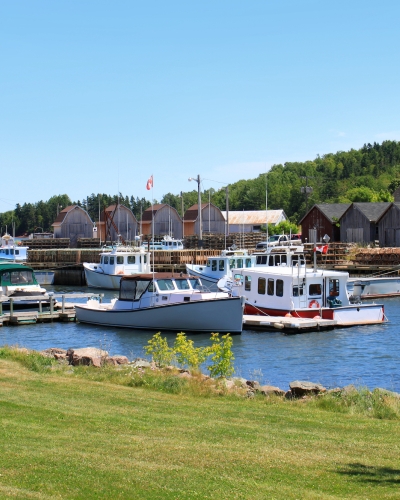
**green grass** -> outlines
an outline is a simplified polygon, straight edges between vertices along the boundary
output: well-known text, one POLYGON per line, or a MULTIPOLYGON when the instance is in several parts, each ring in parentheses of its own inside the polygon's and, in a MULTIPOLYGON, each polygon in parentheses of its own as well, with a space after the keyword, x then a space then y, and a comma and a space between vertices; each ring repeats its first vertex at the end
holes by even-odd
POLYGON ((353 498, 368 499, 399 498, 400 475, 399 456, 399 421, 393 401, 393 414, 372 416, 367 392, 350 398, 317 398, 310 401, 285 401, 278 399, 227 397, 208 388, 195 391, 196 382, 165 376, 164 386, 158 373, 147 375, 149 381, 140 386, 126 370, 80 368, 74 370, 38 360, 23 361, 23 356, 0 350, 0 408, 1 414, 0 465, 0 498, 43 499, 67 498, 214 499, 334 499, 353 498))

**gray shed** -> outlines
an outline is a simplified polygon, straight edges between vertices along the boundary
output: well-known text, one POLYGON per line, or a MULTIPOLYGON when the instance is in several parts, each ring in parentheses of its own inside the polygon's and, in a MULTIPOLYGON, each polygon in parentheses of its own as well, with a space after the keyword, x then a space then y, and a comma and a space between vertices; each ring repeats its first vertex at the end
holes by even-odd
POLYGON ((378 223, 379 231, 379 245, 382 247, 400 247, 400 202, 393 202, 380 219, 378 223))
POLYGON ((323 242, 323 237, 327 234, 330 238, 331 243, 340 241, 340 221, 342 216, 351 205, 350 203, 331 203, 333 204, 324 203, 324 204, 315 204, 299 222, 302 228, 302 240, 311 243, 323 242))
MULTIPOLYGON (((220 209, 212 203, 205 203, 201 205, 202 225, 202 229, 203 233, 210 233, 225 234, 225 219, 220 209)), ((195 235, 199 235, 200 231, 200 226, 198 204, 195 204, 186 211, 184 217, 184 232, 185 236, 195 235)))
POLYGON ((154 236, 160 236, 169 235, 176 239, 182 239, 182 219, 176 209, 167 204, 155 204, 144 211, 142 215, 141 228, 142 234, 145 235, 151 236, 153 231, 152 224, 154 220, 154 236))
POLYGON ((70 238, 70 247, 75 248, 77 247, 77 242, 78 238, 93 238, 93 229, 94 225, 88 213, 78 205, 72 205, 63 209, 58 215, 52 226, 54 229, 54 238, 70 238))
POLYGON ((118 241, 118 233, 125 241, 130 241, 134 240, 137 233, 138 223, 132 211, 124 205, 116 205, 114 204, 105 209, 105 211, 101 214, 100 231, 100 236, 102 241, 106 240, 109 241, 118 241))
POLYGON ((340 237, 342 242, 350 243, 350 242, 367 244, 372 243, 379 239, 379 228, 378 223, 382 216, 390 208, 391 202, 365 203, 353 202, 343 215, 340 221, 340 237))

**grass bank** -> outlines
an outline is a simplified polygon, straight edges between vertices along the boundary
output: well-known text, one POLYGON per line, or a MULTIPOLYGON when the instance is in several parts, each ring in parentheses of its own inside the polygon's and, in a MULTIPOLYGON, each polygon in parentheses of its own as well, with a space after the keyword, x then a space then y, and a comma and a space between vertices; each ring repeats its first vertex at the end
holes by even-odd
POLYGON ((399 456, 399 421, 395 404, 390 413, 372 416, 370 407, 358 409, 350 404, 320 399, 293 401, 260 397, 248 399, 242 397, 219 395, 209 388, 195 390, 195 382, 147 382, 145 377, 124 370, 58 367, 48 360, 42 361, 34 355, 12 355, 3 350, 0 365, 1 438, 0 443, 0 498, 49 499, 63 498, 236 499, 272 499, 397 498, 400 481, 399 456))

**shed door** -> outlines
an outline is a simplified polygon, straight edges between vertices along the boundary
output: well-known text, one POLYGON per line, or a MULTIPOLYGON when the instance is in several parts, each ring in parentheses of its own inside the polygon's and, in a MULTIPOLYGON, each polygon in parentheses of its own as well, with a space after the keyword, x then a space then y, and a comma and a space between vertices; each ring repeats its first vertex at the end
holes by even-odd
POLYGON ((360 243, 364 242, 363 241, 363 228, 347 228, 346 234, 347 238, 347 242, 360 243))
POLYGON ((315 229, 309 229, 309 243, 317 243, 317 230, 315 229))

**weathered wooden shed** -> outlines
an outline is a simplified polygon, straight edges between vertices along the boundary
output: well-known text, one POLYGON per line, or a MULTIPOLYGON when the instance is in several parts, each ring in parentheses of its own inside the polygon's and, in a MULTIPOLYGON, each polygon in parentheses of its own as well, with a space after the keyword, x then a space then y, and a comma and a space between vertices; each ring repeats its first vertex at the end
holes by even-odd
POLYGON ((88 213, 83 208, 78 205, 71 205, 63 209, 58 215, 52 226, 54 229, 54 238, 70 238, 70 248, 76 248, 78 238, 93 238, 93 229, 94 225, 88 213))
POLYGON ((391 202, 363 203, 353 202, 340 219, 340 237, 342 242, 351 243, 349 242, 370 244, 380 239, 379 234, 379 222, 384 213, 391 207, 391 202))
POLYGON ((379 220, 378 223, 379 243, 380 247, 400 247, 400 202, 393 202, 389 207, 384 213, 379 220))
POLYGON ((331 203, 333 204, 324 203, 324 204, 315 204, 299 222, 302 228, 302 239, 305 243, 306 239, 310 243, 323 242, 322 238, 327 234, 330 238, 330 242, 337 242, 341 240, 340 229, 340 220, 344 213, 351 205, 351 203, 331 203))
POLYGON ((138 233, 138 222, 132 211, 126 206, 119 204, 113 204, 105 209, 101 214, 99 223, 98 224, 98 236, 101 241, 119 241, 118 235, 121 235, 122 238, 127 241, 132 241, 138 233))
MULTIPOLYGON (((214 233, 221 234, 225 233, 225 219, 220 209, 212 203, 205 203, 201 205, 202 225, 202 229, 203 233, 214 233)), ((184 236, 200 235, 200 225, 198 204, 195 204, 186 211, 184 215, 184 236)))
POLYGON ((182 239, 182 219, 176 209, 167 204, 157 204, 150 207, 143 212, 141 223, 140 221, 142 235, 146 236, 151 236, 153 233, 153 229, 152 225, 154 222, 154 235, 157 236, 171 235, 175 239, 182 239))
POLYGON ((265 227, 266 223, 276 225, 283 221, 287 220, 287 216, 281 208, 280 210, 267 210, 247 211, 229 211, 228 216, 226 211, 222 211, 224 218, 228 221, 229 229, 228 233, 260 232, 262 227, 265 227))

